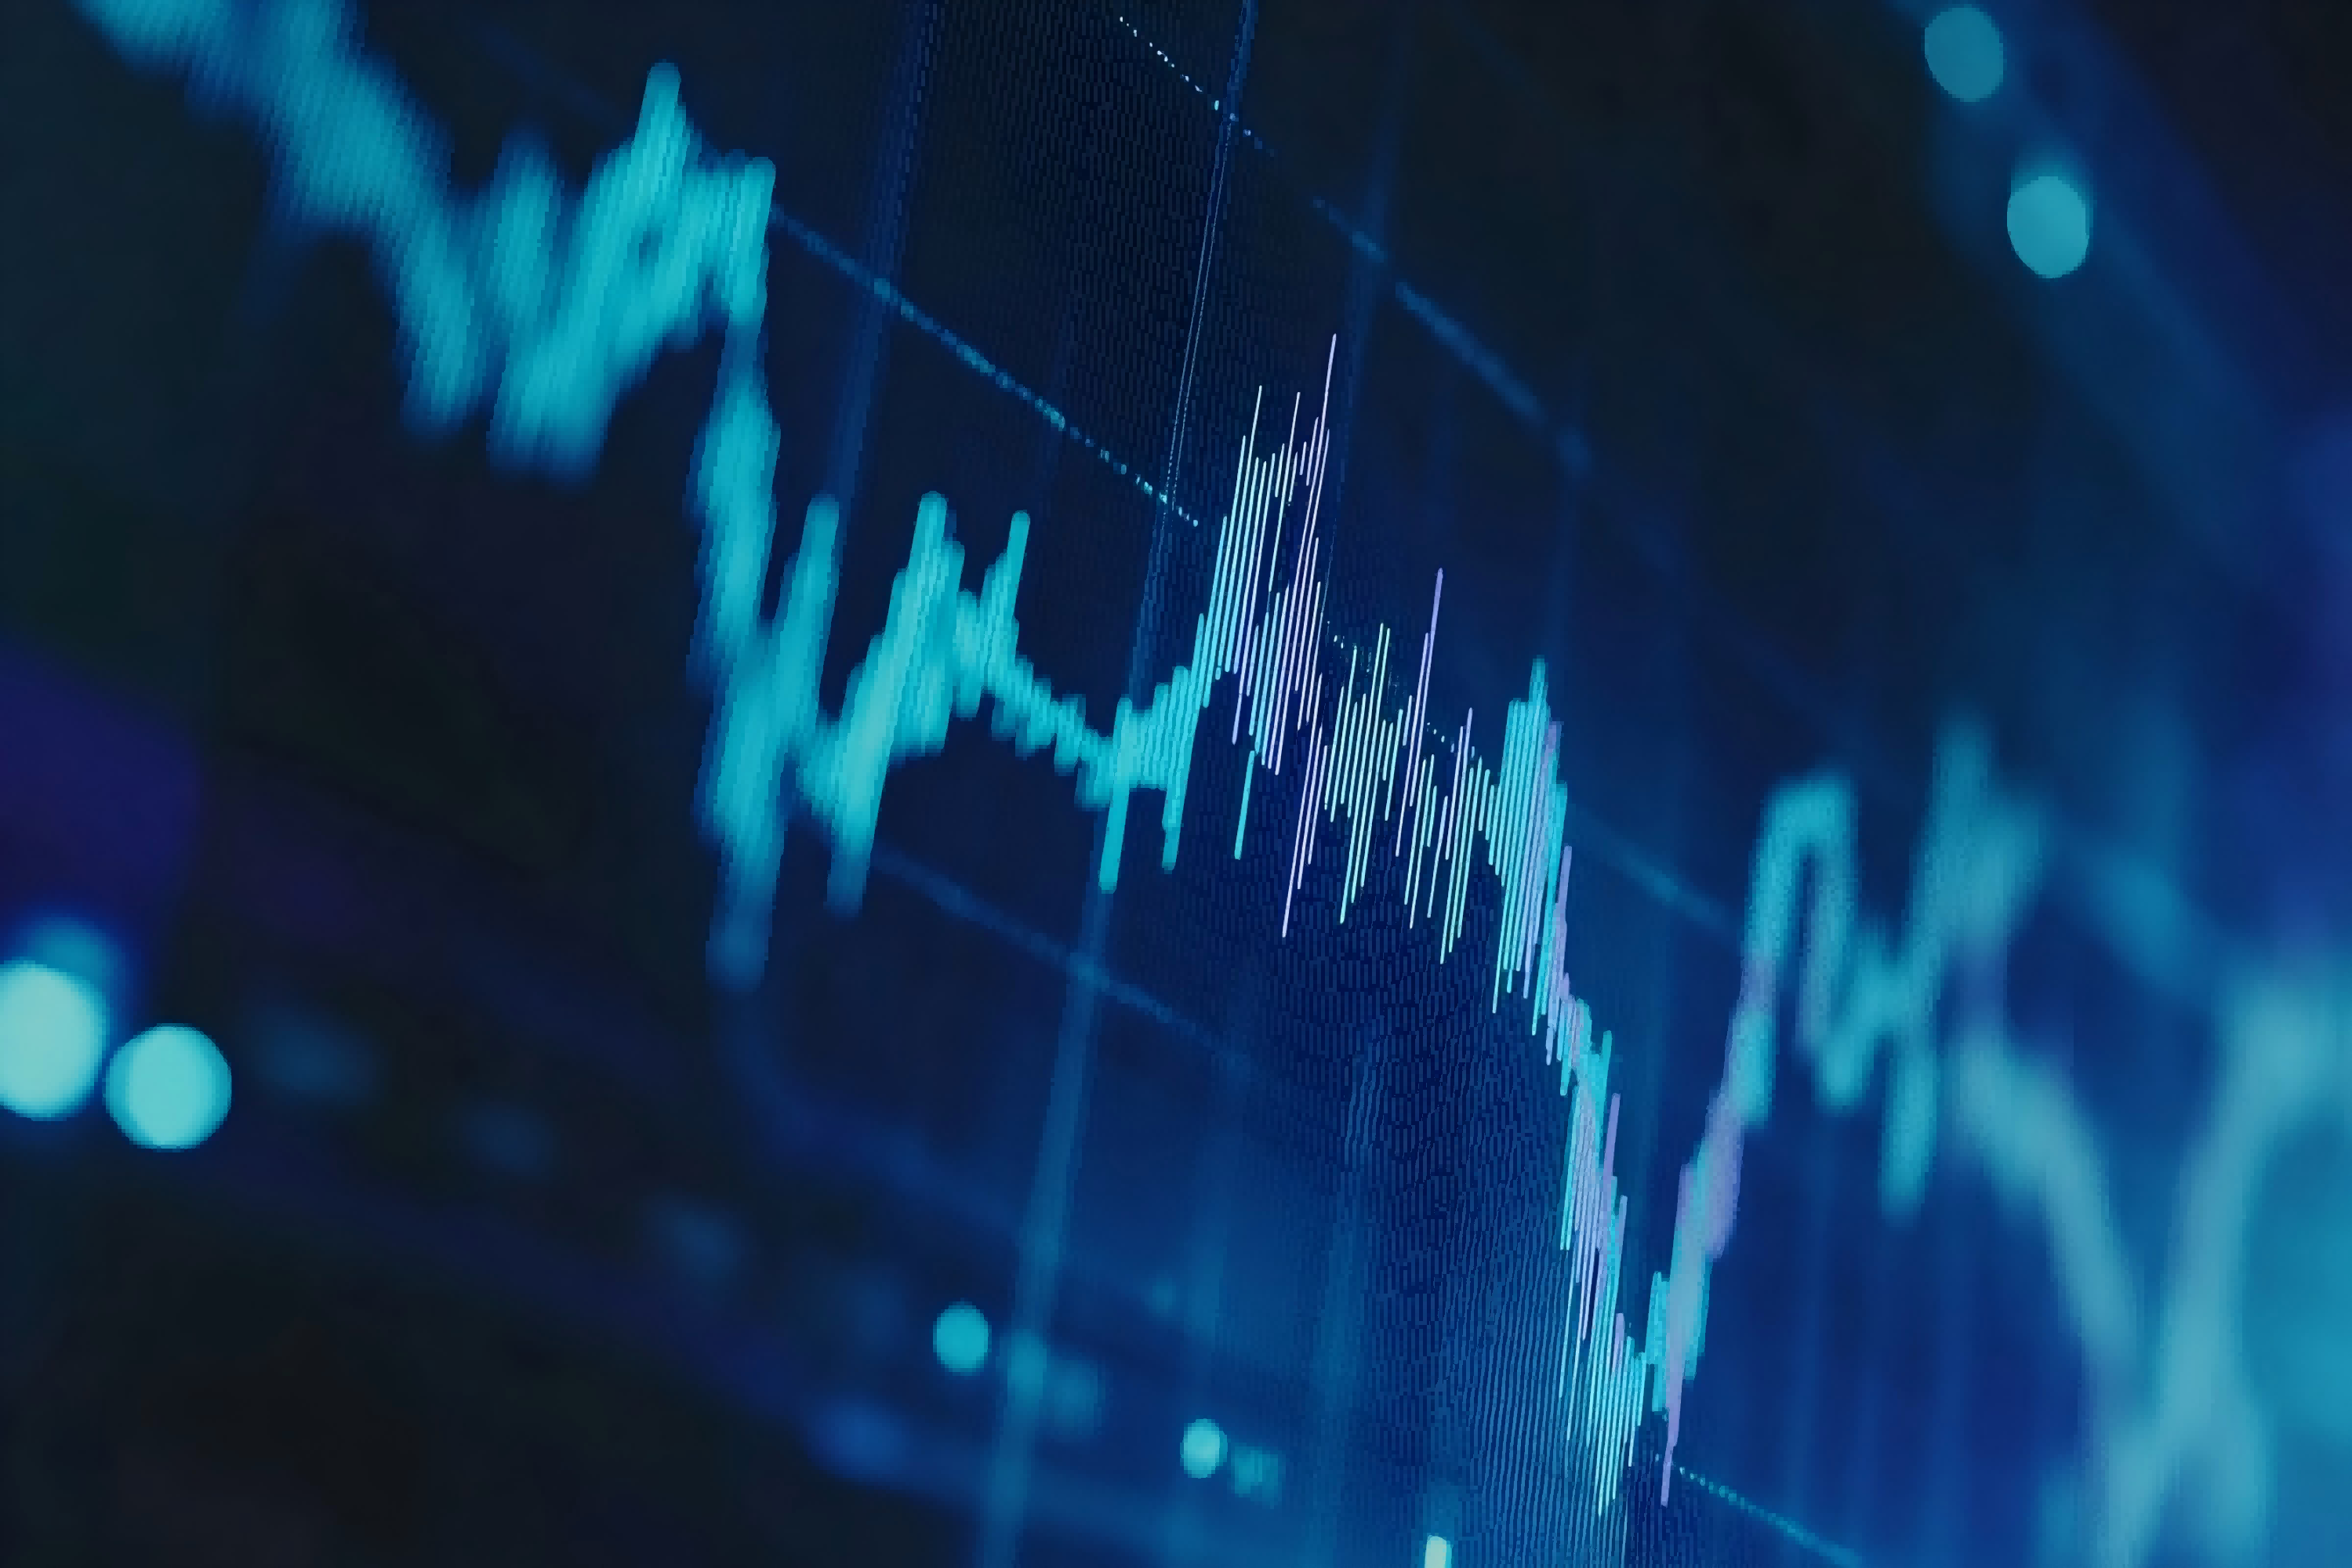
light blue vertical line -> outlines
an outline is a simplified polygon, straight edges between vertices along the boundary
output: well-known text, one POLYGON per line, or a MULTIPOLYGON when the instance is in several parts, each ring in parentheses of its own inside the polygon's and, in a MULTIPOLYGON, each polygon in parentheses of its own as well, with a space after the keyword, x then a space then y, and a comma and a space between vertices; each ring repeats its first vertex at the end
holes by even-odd
MULTIPOLYGON (((1010 1324, 1013 1344, 1034 1341, 1050 1321, 1058 1283, 1092 1064, 1095 984, 1081 971, 1068 987, 1056 1046, 1045 1125, 1024 1225, 1010 1324)), ((1157 638, 1170 540, 1169 504, 1177 478, 1210 269, 1213 263, 1237 112, 1222 121, 1174 420, 1155 510, 1149 562, 1119 712, 1124 715, 1140 694, 1157 638)), ((1041 1390, 1025 1382, 1007 1381, 991 1457, 976 1559, 978 1568, 1013 1568, 1031 1483, 1041 1390)), ((1102 868, 1086 896, 1080 951, 1090 967, 1099 968, 1108 937, 1111 895, 1125 816, 1126 791, 1118 791, 1098 826, 1097 860, 1102 868)), ((1226 100, 1236 101, 1248 65, 1256 18, 1256 0, 1244 0, 1226 100)))
POLYGON ((908 194, 917 163, 929 77, 941 8, 939 0, 917 0, 894 75, 887 136, 873 174, 864 267, 870 279, 893 286, 890 297, 871 289, 859 297, 827 466, 826 490, 846 515, 854 510, 875 389, 887 352, 895 287, 908 223, 908 194))

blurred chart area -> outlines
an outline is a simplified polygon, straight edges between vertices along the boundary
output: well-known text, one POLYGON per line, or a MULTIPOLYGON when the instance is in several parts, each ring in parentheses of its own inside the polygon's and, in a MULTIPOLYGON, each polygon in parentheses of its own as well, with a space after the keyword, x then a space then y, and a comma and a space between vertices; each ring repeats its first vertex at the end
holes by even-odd
POLYGON ((0 1552, 7 1564, 809 1564, 1295 1568, 2168 1568, 2352 1562, 2352 21, 2319 1, 1156 0, 623 5, 610 0, 21 0, 0 21, 0 1552))

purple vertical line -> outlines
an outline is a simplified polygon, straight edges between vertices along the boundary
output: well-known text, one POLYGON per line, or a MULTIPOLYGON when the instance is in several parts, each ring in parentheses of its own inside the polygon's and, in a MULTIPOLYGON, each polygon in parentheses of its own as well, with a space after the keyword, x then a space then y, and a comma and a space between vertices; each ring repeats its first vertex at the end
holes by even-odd
MULTIPOLYGON (((1611 1221, 1609 1242, 1612 1261, 1622 1275, 1624 1242, 1630 1208, 1630 1196, 1621 1191, 1611 1221)), ((1616 1314, 1622 1330, 1622 1307, 1616 1314)))
POLYGON ((1425 761, 1417 765, 1411 787, 1411 801, 1414 824, 1407 850, 1408 879, 1405 896, 1409 930, 1415 925, 1419 909, 1418 897, 1422 862, 1426 846, 1424 829, 1428 817, 1429 800, 1433 796, 1433 786, 1428 778, 1429 763, 1425 761))
POLYGON ((1418 893, 1423 865, 1434 840, 1433 827, 1438 804, 1438 790, 1434 778, 1434 757, 1423 755, 1417 767, 1418 781, 1413 795, 1414 823, 1409 840, 1409 853, 1414 872, 1412 884, 1415 897, 1409 900, 1414 910, 1418 910, 1418 893))
POLYGON ((1275 568, 1278 561, 1282 516, 1278 483, 1279 452, 1257 449, 1253 454, 1249 483, 1252 496, 1253 525, 1257 531, 1253 550, 1253 566, 1261 556, 1268 567, 1266 574, 1254 574, 1252 585, 1254 599, 1262 599, 1274 590, 1275 568))
MULTIPOLYGON (((1339 737, 1343 737, 1343 745, 1335 746, 1334 767, 1323 791, 1326 815, 1337 826, 1344 816, 1348 818, 1347 832, 1351 835, 1360 750, 1360 737, 1356 714, 1360 703, 1352 696, 1342 695, 1334 704, 1340 717, 1339 737)), ((1343 858, 1341 910, 1346 909, 1347 868, 1343 858)))
MULTIPOLYGON (((1278 571, 1283 521, 1288 510, 1288 484, 1281 473, 1290 458, 1290 437, 1286 437, 1284 445, 1278 451, 1267 454, 1263 460, 1267 479, 1265 492, 1270 499, 1270 509, 1274 522, 1274 530, 1268 552, 1265 591, 1272 594, 1278 571)), ((1295 435, 1296 406, 1293 413, 1295 435)))
POLYGON ((1335 701, 1335 709, 1346 714, 1346 747, 1336 752, 1334 770, 1324 790, 1327 814, 1336 826, 1345 813, 1352 826, 1354 805, 1360 783, 1359 767, 1361 759, 1360 698, 1345 694, 1335 701))
MULTIPOLYGON (((1435 628, 1442 599, 1444 573, 1441 567, 1436 574, 1429 628, 1424 637, 1414 695, 1410 710, 1411 737, 1411 761, 1408 765, 1408 776, 1418 763, 1421 753, 1423 728, 1425 722, 1425 703, 1435 628)), ((1397 842, 1400 849, 1403 842, 1403 817, 1400 813, 1397 842)))
MULTIPOLYGON (((1405 853, 1407 878, 1402 899, 1408 914, 1408 930, 1414 926, 1413 915, 1417 905, 1418 868, 1420 844, 1416 830, 1405 853)), ((1413 780, 1408 779, 1408 809, 1417 805, 1420 798, 1413 780)))
POLYGON ((1311 868, 1323 819, 1331 815, 1329 810, 1330 764, 1333 752, 1332 744, 1318 736, 1307 774, 1308 792, 1311 804, 1307 836, 1305 847, 1304 866, 1311 868))
POLYGON ((1318 419, 1309 421, 1303 434, 1299 431, 1297 416, 1303 411, 1303 395, 1295 394, 1294 413, 1290 436, 1283 453, 1283 483, 1286 504, 1301 505, 1302 529, 1311 533, 1314 523, 1314 513, 1310 506, 1301 501, 1298 494, 1299 481, 1306 477, 1318 419))
MULTIPOLYGON (((1333 801, 1335 748, 1329 739, 1321 736, 1318 723, 1311 792, 1317 817, 1336 821, 1333 801)), ((1307 865, 1312 866, 1320 835, 1320 821, 1311 823, 1307 849, 1307 865)))
MULTIPOLYGON (((1319 522, 1319 511, 1330 437, 1329 427, 1324 416, 1319 416, 1310 439, 1311 451, 1307 508, 1310 528, 1319 522)), ((1326 403, 1328 406, 1328 372, 1327 367, 1326 403)))
POLYGON ((1281 934, 1286 938, 1293 900, 1302 874, 1311 805, 1316 736, 1310 731, 1308 742, 1309 760, 1302 770, 1299 818, 1295 833, 1293 857, 1286 885, 1281 934))
MULTIPOLYGON (((1251 442, 1247 437, 1237 458, 1233 492, 1219 539, 1216 573, 1210 599, 1210 627, 1202 669, 1204 683, 1213 685, 1231 666, 1232 620, 1242 599, 1242 583, 1255 574, 1255 559, 1246 557, 1248 529, 1244 505, 1251 442)), ((1254 404, 1251 434, 1254 437, 1258 407, 1254 404)), ((1259 389, 1257 403, 1262 403, 1263 388, 1259 389)), ((1207 705, 1204 689, 1202 705, 1207 705)))
MULTIPOLYGON (((1295 555, 1291 585, 1295 591, 1299 582, 1309 539, 1314 531, 1316 515, 1311 495, 1303 514, 1299 540, 1295 555)), ((1299 460, 1300 453, 1312 447, 1314 437, 1311 428, 1305 447, 1296 451, 1286 447, 1284 456, 1286 463, 1299 460)), ((1285 479, 1285 507, 1288 506, 1294 479, 1285 479)))
MULTIPOLYGON (((1446 916, 1436 942, 1441 963, 1454 952, 1454 883, 1466 884, 1475 868, 1473 852, 1477 847, 1477 834, 1470 826, 1473 811, 1477 811, 1477 782, 1483 770, 1474 764, 1464 768, 1460 799, 1454 803, 1454 813, 1446 823, 1446 916)), ((1466 744, 1462 754, 1471 754, 1466 744)))
POLYGON ((1300 460, 1299 479, 1306 490, 1305 503, 1307 526, 1310 532, 1318 528, 1322 470, 1321 457, 1328 445, 1328 431, 1319 416, 1306 437, 1300 460))
POLYGON ((1280 630, 1273 680, 1267 695, 1270 706, 1270 724, 1275 739, 1275 771, 1279 773, 1286 750, 1286 735, 1297 726, 1292 717, 1291 689, 1297 636, 1294 628, 1299 618, 1298 605, 1304 595, 1296 580, 1284 592, 1280 630))
POLYGON ((1402 728, 1405 713, 1402 708, 1393 720, 1381 718, 1376 721, 1370 743, 1377 761, 1373 783, 1380 795, 1378 819, 1385 821, 1396 815, 1395 804, 1402 780, 1401 754, 1402 747, 1402 728))
MULTIPOLYGON (((1328 401, 1333 372, 1336 363, 1337 332, 1329 340, 1327 349, 1327 364, 1320 407, 1318 411, 1318 426, 1328 437, 1329 408, 1328 401)), ((1322 458, 1318 456, 1317 468, 1318 483, 1322 471, 1322 458)))
MULTIPOLYGON (((1442 826, 1445 809, 1445 792, 1438 781, 1433 757, 1423 760, 1423 772, 1425 783, 1423 817, 1419 829, 1422 845, 1423 877, 1430 887, 1434 887, 1442 843, 1442 826)), ((1433 918, 1425 888, 1421 909, 1422 918, 1433 918)))
POLYGON ((1256 504, 1254 465, 1244 463, 1237 480, 1232 525, 1236 540, 1234 550, 1235 571, 1229 587, 1225 614, 1228 619, 1217 654, 1217 672, 1237 671, 1245 689, 1247 678, 1246 660, 1250 611, 1254 597, 1257 542, 1255 526, 1256 504))
MULTIPOLYGON (((1456 761, 1445 804, 1441 815, 1432 855, 1429 915, 1435 919, 1438 867, 1447 860, 1453 847, 1453 824, 1460 806, 1467 751, 1467 737, 1473 710, 1467 710, 1457 734, 1456 761)), ((1441 937, 1441 963, 1446 944, 1441 937)))
POLYGON ((1257 744, 1274 751, 1275 771, 1282 771, 1282 657, 1291 636, 1291 590, 1283 589, 1267 605, 1258 640, 1258 685, 1249 695, 1249 723, 1261 738, 1257 744))
POLYGON ((1237 458, 1233 499, 1229 510, 1229 517, 1236 517, 1241 513, 1245 479, 1255 456, 1255 440, 1262 410, 1264 386, 1260 384, 1254 397, 1252 419, 1237 458))
MULTIPOLYGON (((1403 899, 1409 916, 1414 903, 1418 882, 1413 871, 1418 859, 1419 841, 1417 828, 1405 834, 1402 851, 1407 868, 1407 879, 1403 899)), ((1404 799, 1399 809, 1400 820, 1410 815, 1417 817, 1421 796, 1419 786, 1421 768, 1417 763, 1408 768, 1402 785, 1404 799)))
MULTIPOLYGON (((1254 754, 1263 764, 1268 757, 1263 724, 1266 647, 1276 611, 1270 606, 1262 619, 1254 616, 1249 623, 1243 660, 1243 680, 1247 695, 1248 728, 1254 754)), ((1242 690, 1237 690, 1234 725, 1235 739, 1240 733, 1244 706, 1242 690)))
MULTIPOLYGON (((1233 663, 1238 673, 1234 717, 1229 739, 1238 741, 1245 695, 1263 688, 1263 672, 1258 667, 1263 656, 1263 630, 1258 619, 1259 591, 1255 565, 1263 542, 1267 512, 1265 494, 1258 475, 1263 465, 1255 465, 1249 489, 1250 526, 1249 568, 1243 605, 1237 619, 1233 663)), ((1253 757, 1263 757, 1262 738, 1254 719, 1252 726, 1253 757)))
POLYGON ((1306 663, 1318 651, 1307 646, 1307 613, 1312 595, 1312 571, 1317 556, 1311 510, 1305 515, 1293 576, 1286 592, 1285 639, 1280 677, 1275 690, 1275 721, 1278 735, 1307 725, 1313 718, 1299 700, 1307 688, 1306 663))
MULTIPOLYGON (((1304 472, 1304 454, 1312 446, 1313 424, 1309 423, 1306 434, 1301 436, 1297 418, 1303 411, 1303 394, 1295 393, 1293 416, 1283 451, 1282 491, 1285 507, 1297 504, 1297 481, 1304 472)), ((1307 514, 1307 522, 1311 528, 1311 514, 1307 514)))
POLYGON ((1276 721, 1279 733, 1307 727, 1316 721, 1320 704, 1310 706, 1307 699, 1320 651, 1311 620, 1316 584, 1312 574, 1319 553, 1319 542, 1312 539, 1312 511, 1307 516, 1307 529, 1301 536, 1301 572, 1296 573, 1291 585, 1290 625, 1286 634, 1282 681, 1276 690, 1276 721))
MULTIPOLYGON (((1314 614, 1316 593, 1319 586, 1320 541, 1314 534, 1315 515, 1310 509, 1306 516, 1307 530, 1301 534, 1301 566, 1293 582, 1297 614, 1292 628, 1293 645, 1288 666, 1289 677, 1303 698, 1313 672, 1320 666, 1321 647, 1314 614)), ((1294 726, 1307 723, 1316 714, 1301 709, 1293 721, 1294 726)))
MULTIPOLYGON (((1333 747, 1338 767, 1324 787, 1324 811, 1336 822, 1340 805, 1352 791, 1356 743, 1353 686, 1358 662, 1357 655, 1352 650, 1347 685, 1335 702, 1333 747)), ((1341 910, 1344 914, 1347 900, 1347 878, 1344 865, 1342 872, 1341 910)), ((1311 866, 1313 850, 1310 846, 1309 861, 1311 866)))
POLYGON ((1349 785, 1350 844, 1356 836, 1355 821, 1367 816, 1380 791, 1378 735, 1381 726, 1378 710, 1379 688, 1384 684, 1384 658, 1377 651, 1371 686, 1358 699, 1354 744, 1358 754, 1351 767, 1349 785))
POLYGON ((1295 582, 1275 595, 1279 606, 1269 618, 1273 639, 1271 667, 1260 695, 1266 731, 1273 737, 1274 772, 1280 773, 1286 753, 1288 719, 1289 664, 1293 637, 1291 627, 1297 615, 1297 602, 1302 595, 1295 582))
MULTIPOLYGON (((1457 731, 1456 763, 1438 814, 1431 843, 1430 864, 1430 888, 1425 914, 1435 920, 1436 894, 1441 868, 1444 864, 1450 841, 1451 822, 1459 799, 1464 751, 1458 743, 1460 736, 1457 731)), ((1441 963, 1443 948, 1441 937, 1441 963)))
POLYGON ((1267 459, 1252 456, 1244 494, 1247 533, 1247 567, 1243 585, 1240 616, 1235 639, 1236 663, 1241 661, 1249 646, 1262 594, 1255 567, 1266 546, 1265 531, 1269 511, 1266 476, 1271 468, 1267 459))
MULTIPOLYGON (((1307 712, 1310 718, 1319 713, 1323 684, 1322 648, 1324 584, 1318 577, 1313 580, 1308 603, 1308 621, 1303 644, 1302 689, 1307 712)), ((1319 558, 1320 542, 1318 538, 1315 553, 1319 558)))

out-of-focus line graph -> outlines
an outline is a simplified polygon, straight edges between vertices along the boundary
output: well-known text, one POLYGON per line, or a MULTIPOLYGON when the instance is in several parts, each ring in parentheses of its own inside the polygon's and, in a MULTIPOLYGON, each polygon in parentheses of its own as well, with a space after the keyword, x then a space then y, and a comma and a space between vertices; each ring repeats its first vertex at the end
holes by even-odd
MULTIPOLYGON (((1345 823, 1339 917, 1367 887, 1374 842, 1387 843, 1412 919, 1431 921, 1441 963, 1463 939, 1471 868, 1482 861, 1499 887, 1492 996, 1521 993, 1570 1107, 1560 1238, 1572 1280, 1559 1389, 1607 1508, 1647 1415, 1664 1417, 1661 1497, 1670 1489, 1685 1394, 1706 1342, 1713 1269, 1735 1234, 1744 1142, 1769 1116, 1783 1012, 1825 1107, 1857 1111, 1886 1060, 1880 1202, 1895 1216, 1916 1205, 1944 1132, 2040 1221, 2093 1383, 2086 1458, 2097 1559, 2123 1568, 2147 1561, 2169 1506, 2191 1500, 2231 1552, 2258 1551, 2266 1505, 2265 1436, 2235 1342, 2249 1215, 2268 1158, 2297 1127, 2352 1111, 2343 1001, 2330 986, 2264 971, 2235 979, 2222 1019, 2223 1085, 2185 1169, 2175 1234, 2150 1331, 2114 1220, 2098 1137, 2065 1084, 2009 1035, 1997 981, 2002 956, 2042 881, 2044 819, 1999 784, 1982 737, 1957 729, 1945 740, 1900 931, 1860 909, 1853 791, 1835 773, 1797 780, 1768 802, 1751 871, 1740 992, 1700 1145, 1681 1175, 1667 1269, 1654 1273, 1638 1331, 1623 1313, 1627 1205, 1615 1172, 1614 1047, 1570 991, 1565 949, 1568 805, 1541 662, 1506 712, 1500 759, 1480 759, 1465 713, 1441 755, 1426 710, 1442 576, 1409 695, 1391 703, 1386 626, 1328 671, 1318 516, 1330 433, 1327 401, 1301 429, 1302 396, 1281 439, 1244 439, 1189 660, 1098 729, 1022 655, 1016 605, 1029 524, 1016 514, 1005 551, 970 592, 944 500, 925 500, 885 618, 831 715, 816 695, 838 582, 835 503, 812 501, 774 613, 759 608, 774 541, 777 428, 761 368, 769 233, 772 169, 700 152, 667 67, 650 73, 637 126, 575 195, 521 139, 478 195, 454 190, 437 134, 395 80, 355 47, 349 13, 331 0, 82 0, 82 7, 136 63, 181 70, 257 124, 275 161, 277 197, 300 223, 353 232, 369 242, 401 324, 411 417, 438 431, 487 409, 491 452, 505 463, 576 476, 594 465, 613 408, 661 352, 717 330, 726 348, 688 492, 702 531, 703 608, 694 657, 714 696, 701 812, 723 868, 713 968, 736 982, 758 970, 788 807, 823 826, 839 902, 858 897, 890 772, 935 752, 987 703, 996 736, 1072 777, 1078 805, 1108 819, 1097 882, 1114 885, 1132 795, 1160 795, 1163 866, 1176 858, 1197 730, 1225 675, 1236 677, 1229 739, 1250 735, 1234 836, 1239 849, 1258 777, 1298 762, 1285 911, 1328 823, 1345 823)), ((1070 422, 968 346, 958 356, 1067 435, 1070 422)), ((963 342, 877 279, 876 296, 951 348, 963 342)), ((1107 451, 1078 437, 1156 501, 1172 500, 1107 451)))

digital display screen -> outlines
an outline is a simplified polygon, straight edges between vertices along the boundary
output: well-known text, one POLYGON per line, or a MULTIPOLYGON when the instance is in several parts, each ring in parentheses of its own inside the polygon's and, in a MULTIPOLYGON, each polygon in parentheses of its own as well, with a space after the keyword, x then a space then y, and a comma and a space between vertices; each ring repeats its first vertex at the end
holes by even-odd
POLYGON ((2352 1552, 2352 26, 2288 0, 2178 21, 2122 3, 1411 1, 25 0, 0 37, 0 1561, 30 1563, 1204 1564, 1315 1568, 2335 1564, 2352 1552))

